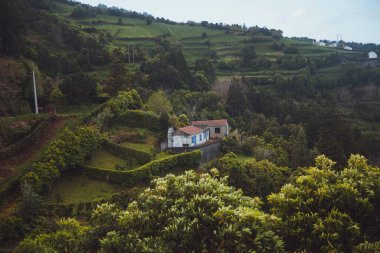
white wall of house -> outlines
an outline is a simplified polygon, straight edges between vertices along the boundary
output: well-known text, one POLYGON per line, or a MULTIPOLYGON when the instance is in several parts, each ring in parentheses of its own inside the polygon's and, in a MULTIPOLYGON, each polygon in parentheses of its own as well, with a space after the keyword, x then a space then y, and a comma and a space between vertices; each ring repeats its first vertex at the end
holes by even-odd
MULTIPOLYGON (((188 135, 185 134, 181 135, 173 135, 171 146, 170 144, 169 147, 183 147, 184 145, 190 147, 195 147, 203 144, 209 140, 209 137, 208 130, 206 130, 203 132, 198 134, 188 135), (195 142, 194 144, 193 139, 195 136, 195 142)), ((168 140, 169 142, 171 141, 169 140, 168 140)))

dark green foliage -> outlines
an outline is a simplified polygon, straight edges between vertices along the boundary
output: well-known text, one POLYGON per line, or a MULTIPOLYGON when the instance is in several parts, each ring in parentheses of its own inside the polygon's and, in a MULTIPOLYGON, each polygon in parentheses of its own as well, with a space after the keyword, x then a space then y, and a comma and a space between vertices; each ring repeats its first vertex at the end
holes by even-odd
POLYGON ((197 59, 195 63, 194 70, 195 74, 198 71, 203 71, 208 80, 212 83, 214 82, 216 77, 214 69, 212 64, 209 60, 205 59, 197 59))
POLYGON ((76 18, 84 18, 93 17, 96 15, 95 10, 88 5, 82 4, 81 5, 77 5, 73 11, 70 15, 71 17, 76 18))
POLYGON ((138 110, 128 110, 115 117, 113 122, 120 124, 123 124, 129 127, 138 128, 146 128, 153 131, 160 131, 161 127, 160 126, 160 122, 158 117, 152 113, 138 110))
POLYGON ((117 94, 117 92, 127 88, 131 86, 130 85, 129 81, 128 83, 127 70, 125 66, 125 56, 121 49, 117 48, 112 51, 111 60, 111 64, 106 85, 106 90, 109 94, 113 95, 117 94))
POLYGON ((97 95, 96 89, 97 81, 94 77, 88 74, 80 72, 65 77, 59 87, 62 92, 65 96, 68 103, 73 103, 77 104, 79 103, 88 102, 97 95))
POLYGON ((1 245, 5 245, 19 239, 23 236, 26 231, 25 230, 23 219, 17 216, 14 216, 3 214, 4 213, 0 214, 0 243, 1 245))
POLYGON ((281 67, 282 68, 291 70, 295 70, 306 67, 307 66, 307 62, 305 58, 300 55, 293 56, 291 55, 287 55, 283 58, 278 60, 281 67))
POLYGON ((0 53, 10 55, 16 55, 20 54, 23 48, 25 41, 25 28, 24 23, 29 10, 23 0, 2 0, 0 3, 0 53))
POLYGON ((241 63, 239 64, 243 67, 251 67, 253 59, 255 59, 256 55, 255 49, 254 46, 250 45, 251 46, 244 46, 241 50, 240 54, 241 58, 241 63))
POLYGON ((164 47, 168 47, 168 51, 159 54, 153 58, 147 59, 140 67, 140 71, 148 75, 149 79, 148 83, 150 88, 155 89, 181 89, 185 88, 196 89, 196 87, 192 87, 191 81, 192 77, 188 67, 187 63, 181 50, 176 48, 171 48, 171 44, 166 45, 164 40, 164 47))
POLYGON ((222 104, 222 99, 220 95, 214 92, 194 92, 186 90, 177 90, 170 95, 171 103, 173 106, 174 111, 177 115, 186 114, 190 120, 198 120, 215 119, 228 118, 229 122, 233 120, 226 113, 222 104))
POLYGON ((176 169, 185 169, 193 167, 198 165, 200 161, 201 157, 201 153, 198 149, 197 151, 188 152, 180 154, 174 155, 164 158, 152 161, 138 168, 129 171, 107 170, 99 168, 87 166, 83 166, 83 170, 85 174, 92 178, 102 180, 107 180, 107 181, 127 186, 131 186, 138 183, 145 182, 149 182, 153 177, 157 176, 161 176, 171 172, 176 169))
POLYGON ((288 168, 284 167, 280 167, 266 160, 258 161, 251 159, 247 161, 244 161, 239 158, 233 153, 230 153, 218 160, 218 168, 222 176, 228 176, 229 184, 239 189, 242 189, 244 193, 250 196, 258 196, 264 199, 270 194, 279 190, 284 184, 290 172, 288 168))
POLYGON ((228 98, 226 104, 226 110, 230 115, 234 117, 239 116, 243 114, 247 107, 246 97, 244 92, 244 88, 243 84, 241 84, 239 80, 234 78, 231 82, 228 92, 228 98))

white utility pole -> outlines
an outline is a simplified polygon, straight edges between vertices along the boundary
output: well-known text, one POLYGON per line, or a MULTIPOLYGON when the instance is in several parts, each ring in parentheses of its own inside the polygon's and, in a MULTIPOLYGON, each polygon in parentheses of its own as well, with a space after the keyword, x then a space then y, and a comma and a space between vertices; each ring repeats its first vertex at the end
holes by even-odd
POLYGON ((38 108, 37 96, 36 85, 35 78, 34 69, 33 71, 33 78, 34 90, 35 106, 35 113, 37 114, 39 113, 38 108))

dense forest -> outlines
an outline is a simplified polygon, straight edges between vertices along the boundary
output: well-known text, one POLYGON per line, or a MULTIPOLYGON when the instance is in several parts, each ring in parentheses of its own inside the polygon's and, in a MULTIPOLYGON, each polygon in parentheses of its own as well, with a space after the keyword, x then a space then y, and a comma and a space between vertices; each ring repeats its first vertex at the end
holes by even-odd
POLYGON ((2 0, 0 7, 0 252, 293 252, 380 252, 380 64, 378 60, 368 60, 368 51, 380 52, 380 45, 339 41, 337 48, 316 46, 310 38, 285 38, 281 30, 246 25, 190 21, 179 23, 164 18, 103 5, 95 7, 68 0, 2 0), (160 150, 160 143, 166 139, 169 126, 176 129, 189 125, 192 120, 227 119, 231 128, 230 134, 221 141, 219 158, 200 164, 200 151, 177 153, 160 150), (39 114, 34 114, 33 70, 37 87, 39 114), (344 46, 353 47, 352 51, 344 50, 344 46))

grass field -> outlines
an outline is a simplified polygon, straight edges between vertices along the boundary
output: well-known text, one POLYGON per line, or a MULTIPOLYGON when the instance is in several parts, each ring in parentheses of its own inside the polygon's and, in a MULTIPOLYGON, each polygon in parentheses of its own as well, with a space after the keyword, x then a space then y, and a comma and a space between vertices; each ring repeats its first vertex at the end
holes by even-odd
POLYGON ((53 188, 45 198, 46 201, 52 203, 76 203, 89 201, 93 201, 105 198, 115 193, 119 192, 123 190, 123 188, 103 181, 94 180, 90 179, 84 175, 72 173, 67 173, 69 174, 62 175, 59 181, 54 184, 53 188))
POLYGON ((106 169, 113 170, 114 170, 116 165, 119 164, 126 164, 127 162, 126 160, 118 156, 117 156, 102 148, 101 148, 94 154, 92 159, 86 164, 90 166, 106 169))
POLYGON ((140 151, 146 152, 149 153, 153 150, 154 150, 157 144, 158 138, 154 135, 150 133, 148 133, 145 143, 139 143, 125 142, 121 144, 122 146, 140 151))

